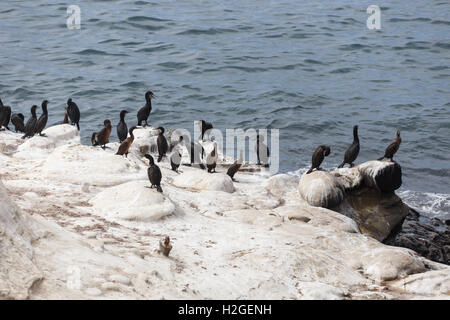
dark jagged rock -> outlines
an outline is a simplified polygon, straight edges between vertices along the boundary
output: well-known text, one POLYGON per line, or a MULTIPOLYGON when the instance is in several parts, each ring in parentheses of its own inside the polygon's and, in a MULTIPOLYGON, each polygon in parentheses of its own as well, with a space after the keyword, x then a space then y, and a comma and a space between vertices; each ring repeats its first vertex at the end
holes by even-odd
POLYGON ((391 234, 384 242, 386 244, 395 246, 404 247, 411 249, 423 256, 431 260, 449 265, 450 263, 450 228, 447 220, 445 223, 435 217, 431 219, 422 215, 413 209, 410 209, 408 214, 402 223, 393 230, 391 234))

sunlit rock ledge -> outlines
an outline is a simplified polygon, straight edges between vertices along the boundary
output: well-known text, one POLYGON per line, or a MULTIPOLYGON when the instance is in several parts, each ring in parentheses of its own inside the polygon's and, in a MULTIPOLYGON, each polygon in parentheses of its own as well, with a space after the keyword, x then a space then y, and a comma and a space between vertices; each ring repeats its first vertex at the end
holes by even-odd
MULTIPOLYGON (((172 172, 167 157, 161 163, 163 195, 148 187, 147 172, 148 161, 142 155, 152 149, 156 132, 153 128, 137 128, 135 142, 127 158, 115 155, 119 144, 115 142, 108 144, 106 149, 81 145, 78 132, 71 125, 61 125, 46 129, 47 137, 34 137, 24 142, 17 133, 0 132, 0 297, 6 299, 115 299, 120 298, 143 299, 409 299, 450 298, 450 267, 423 258, 410 249, 387 246, 361 230, 360 222, 333 210, 312 206, 298 194, 299 179, 285 174, 271 176, 251 164, 244 164, 247 170, 236 174, 234 182, 226 176, 226 170, 233 160, 219 155, 218 174, 208 174, 195 167, 180 166, 180 173, 172 172), (168 258, 159 253, 159 243, 166 235, 170 236, 173 248, 168 258)), ((188 153, 184 150, 183 161, 188 163, 188 153)), ((345 187, 345 199, 352 188, 345 187)), ((207 153, 212 146, 205 142, 207 153)))

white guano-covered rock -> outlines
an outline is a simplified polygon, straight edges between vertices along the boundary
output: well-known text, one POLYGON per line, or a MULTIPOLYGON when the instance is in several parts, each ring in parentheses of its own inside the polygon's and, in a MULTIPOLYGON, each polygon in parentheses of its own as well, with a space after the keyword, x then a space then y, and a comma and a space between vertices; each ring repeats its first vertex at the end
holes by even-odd
POLYGON ((233 182, 229 176, 225 174, 221 173, 208 173, 204 170, 196 169, 194 170, 190 170, 183 173, 174 178, 173 183, 176 187, 199 191, 207 190, 212 191, 221 191, 231 193, 235 191, 234 187, 233 182))
POLYGON ((107 149, 103 151, 101 148, 81 145, 66 145, 56 148, 46 160, 43 166, 42 171, 46 177, 65 182, 82 184, 87 183, 91 185, 104 186, 116 185, 131 180, 144 179, 146 176, 145 172, 141 170, 144 166, 143 162, 133 154, 129 153, 128 158, 119 155, 115 155, 116 150, 107 149))
POLYGON ((298 179, 295 177, 291 175, 285 174, 278 174, 269 178, 266 183, 266 190, 268 191, 272 194, 276 196, 281 197, 285 195, 288 192, 295 189, 297 187, 298 183, 298 179))
POLYGON ((310 204, 310 205, 318 207, 329 208, 337 205, 342 202, 345 196, 345 190, 339 180, 332 173, 325 171, 314 171, 309 174, 303 174, 299 183, 298 190, 302 198, 310 204))
POLYGON ((76 127, 68 124, 62 124, 60 125, 54 126, 46 128, 43 132, 44 136, 36 135, 30 138, 25 139, 23 144, 18 147, 14 157, 21 158, 44 158, 58 146, 74 144, 80 144, 80 134, 76 127))
POLYGON ((27 219, 18 209, 10 199, 2 182, 0 180, 0 299, 25 299, 29 296, 29 292, 34 283, 42 278, 41 271, 37 268, 33 259, 34 251, 31 243, 35 236, 32 231, 27 219))
POLYGON ((388 281, 393 280, 413 274, 426 271, 426 267, 420 258, 412 251, 404 248, 386 247, 382 247, 380 248, 372 249, 361 257, 364 273, 374 280, 383 281, 388 281))
POLYGON ((156 189, 150 189, 150 182, 139 180, 126 183, 113 187, 108 188, 97 195, 90 201, 96 211, 109 218, 116 218, 125 220, 146 221, 156 220, 173 213, 175 209, 175 204, 162 193, 156 191, 156 189))

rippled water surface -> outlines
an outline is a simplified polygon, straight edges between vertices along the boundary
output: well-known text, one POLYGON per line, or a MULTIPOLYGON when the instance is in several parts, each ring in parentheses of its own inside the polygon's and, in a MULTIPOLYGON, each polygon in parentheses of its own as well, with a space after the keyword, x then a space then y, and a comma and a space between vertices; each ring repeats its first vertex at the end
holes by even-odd
POLYGON ((83 142, 108 118, 117 123, 120 109, 132 110, 127 123, 136 123, 135 110, 144 104, 144 92, 150 88, 157 95, 149 123, 159 125, 192 129, 194 120, 203 118, 212 122, 216 128, 280 128, 281 171, 288 172, 309 166, 312 151, 319 144, 329 144, 332 152, 323 165, 330 168, 339 164, 352 137, 352 125, 359 124, 361 144, 360 162, 380 157, 398 129, 402 131, 403 142, 395 159, 403 166, 404 182, 401 191, 407 202, 431 215, 450 216, 450 2, 445 0, 381 2, 381 31, 367 30, 367 6, 375 3, 364 1, 298 1, 292 0, 218 1, 179 0, 175 1, 81 1, 74 3, 59 1, 0 1, 0 98, 28 117, 30 105, 39 103, 45 98, 49 99, 50 125, 62 121, 66 99, 71 95, 82 111, 81 125, 83 142), (66 26, 66 9, 71 3, 81 6, 81 30, 69 30, 66 26))

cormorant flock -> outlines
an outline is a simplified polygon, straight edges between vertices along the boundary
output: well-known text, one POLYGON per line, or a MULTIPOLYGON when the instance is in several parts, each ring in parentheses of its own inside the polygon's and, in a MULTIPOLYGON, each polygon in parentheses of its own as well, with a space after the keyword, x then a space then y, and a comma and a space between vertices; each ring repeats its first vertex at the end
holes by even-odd
MULTIPOLYGON (((4 105, 0 98, 0 131, 9 130, 9 122, 14 125, 15 132, 24 132, 23 139, 36 135, 45 136, 42 132, 47 124, 48 118, 47 106, 50 101, 44 100, 41 105, 42 113, 38 119, 36 112, 38 105, 31 106, 31 116, 26 123, 23 113, 11 114, 11 107, 4 105)), ((129 112, 123 109, 120 113, 120 120, 117 126, 117 135, 119 139, 120 145, 116 155, 127 155, 134 140, 133 132, 138 126, 131 127, 129 131, 124 117, 129 112)), ((356 124, 353 128, 353 141, 344 154, 344 160, 337 168, 341 168, 348 163, 352 168, 360 150, 358 128, 356 124)), ((204 155, 204 148, 197 142, 186 142, 184 138, 180 136, 178 143, 185 145, 189 152, 191 165, 198 162, 201 169, 206 169, 201 160, 204 155)), ((108 143, 112 128, 111 121, 106 119, 101 130, 92 134, 91 141, 93 146, 99 146, 105 149, 108 143)), ((161 183, 162 176, 160 168, 156 165, 152 156, 146 153, 145 157, 149 160, 148 177, 151 184, 151 188, 155 187, 157 191, 162 192, 161 183)), ((70 97, 67 102, 63 123, 70 123, 79 129, 80 111, 76 103, 70 97)), ((264 142, 264 136, 257 134, 256 152, 258 165, 269 166, 270 149, 264 142)), ((144 127, 148 125, 147 121, 152 109, 151 100, 155 98, 153 91, 146 91, 145 96, 146 103, 137 113, 137 125, 141 127, 144 122, 144 127)), ((312 164, 307 174, 311 173, 314 169, 319 170, 324 158, 330 154, 331 150, 329 146, 320 145, 315 150, 312 156, 312 164)), ((168 151, 173 151, 164 135, 165 129, 161 126, 156 128, 159 132, 157 137, 158 157, 157 162, 161 161, 168 151)), ((397 130, 397 136, 386 148, 384 156, 377 160, 382 160, 386 158, 392 161, 401 144, 400 130, 397 130)), ((210 174, 215 172, 218 155, 216 142, 214 142, 212 151, 206 156, 207 170, 210 174)), ((176 148, 169 158, 172 170, 178 173, 178 169, 181 161, 181 152, 176 148)), ((235 161, 227 170, 227 174, 234 180, 234 176, 242 166, 242 153, 240 159, 235 161)), ((213 128, 212 124, 200 119, 201 129, 201 137, 202 141, 206 132, 213 128)))

